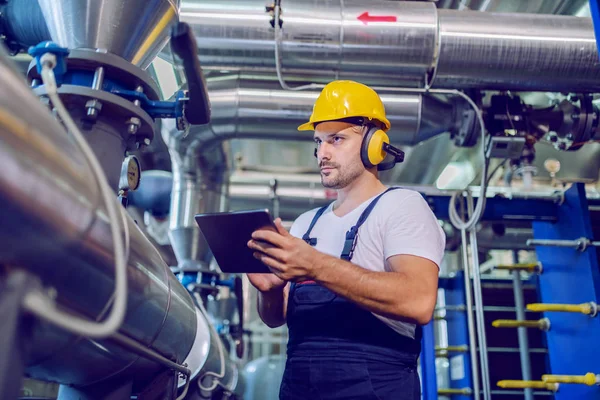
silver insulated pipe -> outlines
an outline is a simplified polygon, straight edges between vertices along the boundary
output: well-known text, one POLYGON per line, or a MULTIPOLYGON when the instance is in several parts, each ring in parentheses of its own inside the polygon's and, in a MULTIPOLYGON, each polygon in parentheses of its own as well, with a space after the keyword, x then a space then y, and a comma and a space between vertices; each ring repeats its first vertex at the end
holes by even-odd
MULTIPOLYGON (((68 134, 57 122, 11 66, 5 53, 0 49, 0 135, 0 156, 3 172, 0 176, 0 239, 0 265, 6 266, 8 275, 14 269, 24 270, 38 280, 45 290, 55 293, 55 300, 62 310, 91 321, 101 321, 109 311, 115 288, 115 262, 106 208, 87 160, 68 134)), ((127 271, 127 309, 119 333, 177 363, 182 363, 190 352, 196 338, 198 317, 191 297, 178 281, 157 252, 130 217, 125 216, 129 232, 129 253, 127 271)), ((71 334, 37 318, 32 328, 30 357, 25 361, 27 374, 33 378, 77 386, 90 385, 112 379, 146 380, 161 370, 161 366, 137 355, 109 339, 90 339, 71 334)))
MULTIPOLYGON (((309 141, 313 141, 311 133, 296 131, 299 125, 309 119, 315 101, 319 94, 317 90, 298 92, 283 90, 277 81, 263 76, 245 76, 241 73, 207 80, 209 95, 212 108, 211 123, 205 126, 191 126, 185 140, 185 147, 195 149, 201 152, 214 150, 207 143, 215 143, 234 138, 309 141)), ((444 99, 427 95, 397 93, 381 90, 379 93, 386 109, 386 114, 392 125, 391 129, 388 133, 391 142, 398 145, 414 145, 446 132, 453 132, 460 128, 462 123, 462 112, 469 109, 466 103, 456 98, 444 99)), ((180 134, 169 121, 164 121, 163 137, 167 143, 180 134)))
POLYGON ((298 85, 293 80, 321 82, 336 79, 356 79, 365 83, 415 87, 496 89, 591 92, 600 89, 600 66, 591 18, 569 16, 438 10, 432 2, 336 0, 280 0, 281 10, 264 0, 183 0, 180 9, 181 20, 193 25, 204 69, 237 71, 246 70, 274 72, 279 68, 283 81, 293 87, 298 85))

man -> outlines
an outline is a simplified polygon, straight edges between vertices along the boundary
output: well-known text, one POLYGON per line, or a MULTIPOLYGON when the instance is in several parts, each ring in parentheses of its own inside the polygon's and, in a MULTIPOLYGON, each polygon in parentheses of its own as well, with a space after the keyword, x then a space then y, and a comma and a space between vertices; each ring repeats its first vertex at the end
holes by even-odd
POLYGON ((353 81, 335 81, 326 86, 317 99, 309 122, 298 130, 313 130, 323 187, 337 189, 337 200, 325 208, 304 213, 294 223, 289 234, 276 219, 277 232, 263 230, 255 231, 248 245, 273 274, 249 274, 249 280, 259 290, 258 307, 261 318, 271 328, 287 323, 289 332, 286 366, 280 390, 280 399, 371 399, 416 400, 420 398, 420 382, 416 369, 420 346, 420 327, 431 320, 436 300, 439 267, 445 247, 445 236, 434 215, 418 192, 397 188, 386 188, 378 178, 378 170, 385 150, 394 153, 383 139, 390 125, 378 94, 368 87, 353 81))

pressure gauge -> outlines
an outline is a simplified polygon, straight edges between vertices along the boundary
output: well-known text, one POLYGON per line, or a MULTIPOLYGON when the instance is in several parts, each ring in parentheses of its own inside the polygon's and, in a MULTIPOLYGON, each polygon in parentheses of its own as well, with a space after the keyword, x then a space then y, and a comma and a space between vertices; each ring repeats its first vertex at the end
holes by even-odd
POLYGON ((119 184, 119 190, 136 190, 139 186, 141 178, 141 169, 140 164, 137 158, 132 155, 125 158, 122 165, 121 174, 119 184))

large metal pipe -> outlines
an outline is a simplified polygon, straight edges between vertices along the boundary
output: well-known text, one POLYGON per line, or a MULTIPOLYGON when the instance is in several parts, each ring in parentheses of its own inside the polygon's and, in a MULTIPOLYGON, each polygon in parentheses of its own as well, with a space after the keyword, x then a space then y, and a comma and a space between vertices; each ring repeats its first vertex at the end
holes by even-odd
POLYGON ((178 138, 169 135, 173 132, 174 124, 164 121, 163 126, 164 139, 168 144, 172 162, 173 179, 170 212, 169 236, 179 267, 186 268, 208 267, 210 260, 209 248, 194 219, 195 214, 225 211, 227 207, 228 184, 229 172, 228 153, 224 148, 224 143, 215 143, 204 146, 192 137, 178 138))
MULTIPOLYGON (((112 243, 105 207, 87 161, 66 132, 43 106, 9 62, 4 52, 0 48, 0 92, 4 94, 0 100, 0 155, 4 173, 0 174, 0 241, 0 264, 23 269, 39 278, 44 287, 56 293, 56 300, 61 307, 85 318, 100 321, 108 311, 114 291, 115 262, 113 258, 112 243)), ((182 363, 191 350, 196 336, 197 318, 195 308, 191 298, 131 218, 127 217, 130 246, 128 269, 128 291, 126 316, 120 332, 169 359, 182 363)), ((31 356, 26 362, 28 374, 34 378, 78 386, 94 384, 108 379, 148 379, 160 369, 159 365, 141 358, 109 340, 92 340, 69 334, 47 323, 38 321, 34 328, 31 356)))
MULTIPOLYGON (((38 0, 52 40, 62 46, 72 49, 78 48, 97 49, 120 56, 127 61, 144 69, 151 63, 169 40, 170 27, 178 18, 179 0, 130 0, 126 2, 118 0, 100 0, 92 1, 70 0, 38 0)), ((40 11, 34 6, 31 12, 35 15, 40 11)))
MULTIPOLYGON (((463 88, 571 91, 593 92, 600 89, 600 66, 592 22, 590 18, 556 15, 475 12, 451 10, 437 10, 433 2, 385 1, 333 0, 325 2, 317 0, 282 1, 282 22, 279 52, 284 80, 301 77, 305 80, 318 82, 349 78, 369 83, 399 86, 430 86, 441 88, 463 88)), ((194 27, 203 68, 217 70, 263 70, 275 72, 275 34, 273 13, 263 0, 230 0, 226 1, 186 0, 181 3, 180 18, 194 27)))
MULTIPOLYGON (((297 126, 309 119, 315 100, 319 93, 315 91, 292 92, 281 89, 277 81, 261 79, 249 79, 239 75, 233 75, 208 81, 208 86, 212 110, 211 125, 191 127, 186 140, 193 143, 202 151, 201 145, 210 142, 219 142, 230 139, 241 138, 312 141, 312 135, 297 131, 297 126)), ((392 125, 392 129, 388 132, 391 142, 398 145, 414 145, 440 134, 457 129, 462 122, 462 112, 464 104, 456 98, 446 102, 435 97, 418 94, 403 94, 381 91, 380 94, 386 109, 386 114, 392 125)), ((163 128, 163 137, 176 137, 180 134, 174 129, 174 124, 165 121, 166 133, 163 128)))

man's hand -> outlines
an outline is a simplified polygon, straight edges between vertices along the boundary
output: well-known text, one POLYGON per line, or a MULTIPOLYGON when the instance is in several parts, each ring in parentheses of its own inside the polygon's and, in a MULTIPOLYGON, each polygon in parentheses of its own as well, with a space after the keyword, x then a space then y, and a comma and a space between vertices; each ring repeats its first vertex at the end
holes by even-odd
POLYGON ((255 250, 254 256, 261 261, 280 279, 286 281, 298 281, 311 280, 315 278, 316 268, 319 264, 317 261, 322 254, 304 241, 291 235, 281 224, 281 220, 277 217, 275 224, 277 228, 277 233, 270 230, 258 230, 253 233, 252 238, 248 243, 248 247, 255 250))
POLYGON ((277 276, 273 274, 252 273, 248 273, 247 275, 251 284, 255 287, 262 292, 268 292, 273 291, 279 289, 283 289, 287 282, 281 279, 277 276))

